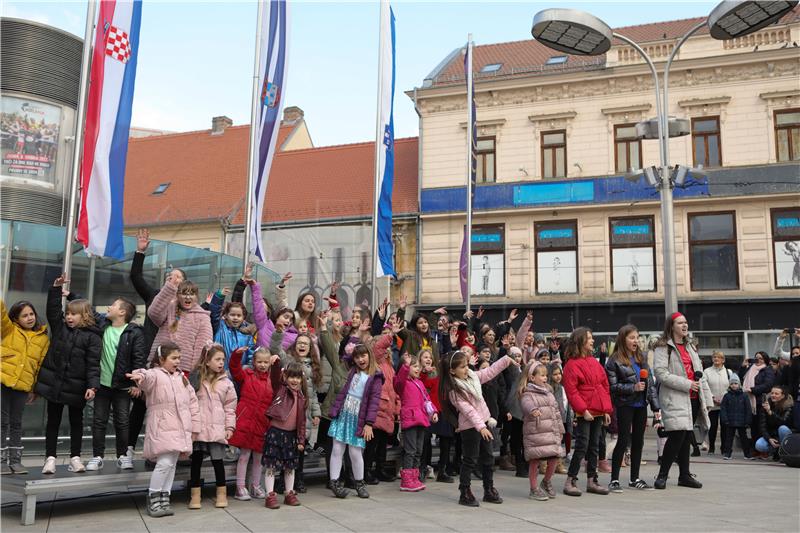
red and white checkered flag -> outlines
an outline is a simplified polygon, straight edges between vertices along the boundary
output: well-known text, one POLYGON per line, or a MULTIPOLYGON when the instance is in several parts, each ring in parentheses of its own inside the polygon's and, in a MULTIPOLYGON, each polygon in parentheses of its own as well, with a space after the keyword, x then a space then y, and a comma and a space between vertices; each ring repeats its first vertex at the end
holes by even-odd
POLYGON ((131 54, 130 44, 128 34, 114 26, 109 26, 108 35, 106 41, 106 46, 105 53, 113 58, 118 60, 126 64, 130 58, 131 54))

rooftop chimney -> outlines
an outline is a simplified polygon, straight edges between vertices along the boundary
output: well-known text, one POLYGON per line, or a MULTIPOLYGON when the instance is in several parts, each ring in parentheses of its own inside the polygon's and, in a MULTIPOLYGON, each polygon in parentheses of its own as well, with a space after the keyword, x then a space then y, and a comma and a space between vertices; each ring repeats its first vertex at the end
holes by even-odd
POLYGON ((296 106, 292 106, 284 108, 283 118, 282 122, 286 124, 292 124, 296 122, 304 117, 304 111, 300 108, 296 106))
POLYGON ((212 118, 212 124, 211 135, 219 135, 223 134, 226 128, 233 125, 233 121, 226 116, 218 116, 212 118))

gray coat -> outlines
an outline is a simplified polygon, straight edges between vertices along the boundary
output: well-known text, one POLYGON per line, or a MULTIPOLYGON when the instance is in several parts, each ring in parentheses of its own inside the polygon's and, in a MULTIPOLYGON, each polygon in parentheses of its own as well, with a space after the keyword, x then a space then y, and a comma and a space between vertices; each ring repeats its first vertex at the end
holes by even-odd
MULTIPOLYGON (((671 338, 666 345, 656 347, 654 354, 654 372, 659 385, 659 401, 661 408, 662 421, 666 431, 693 431, 694 427, 689 390, 693 381, 688 378, 678 350, 671 338)), ((702 429, 707 429, 710 425, 708 410, 713 404, 713 399, 705 375, 701 380, 701 385, 699 393, 700 411, 697 417, 697 424, 702 429)), ((701 360, 691 345, 687 343, 686 347, 692 359, 694 371, 703 371, 701 360)))

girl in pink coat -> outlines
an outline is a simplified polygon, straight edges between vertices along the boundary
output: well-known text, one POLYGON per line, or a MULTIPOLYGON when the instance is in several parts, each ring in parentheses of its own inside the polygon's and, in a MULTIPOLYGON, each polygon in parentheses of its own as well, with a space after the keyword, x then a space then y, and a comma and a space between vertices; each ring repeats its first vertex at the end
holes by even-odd
POLYGON ((551 480, 562 452, 561 443, 564 428, 558 404, 547 381, 548 375, 547 366, 537 361, 530 361, 524 371, 525 379, 520 379, 518 393, 523 414, 523 441, 524 457, 529 463, 530 499, 544 501, 556 497, 551 480), (537 482, 540 460, 546 460, 547 466, 541 487, 537 482))
MULTIPOLYGON (((491 442, 494 438, 490 428, 497 427, 497 422, 491 415, 482 394, 481 385, 496 378, 511 364, 517 363, 506 355, 487 368, 476 372, 468 368, 468 356, 462 351, 456 351, 449 355, 445 355, 440 362, 440 372, 439 395, 442 412, 448 417, 448 421, 457 426, 456 432, 460 434, 462 443, 462 458, 459 487, 460 493, 459 504, 476 508, 479 504, 471 490, 471 473, 477 466, 480 460, 484 492, 483 502, 499 504, 503 501, 493 484, 493 468, 494 460, 491 442)), ((478 361, 473 357, 473 363, 478 361)))
POLYGON ((411 356, 404 354, 403 359, 404 363, 394 378, 394 388, 401 401, 400 418, 404 452, 400 491, 417 492, 426 488, 419 478, 420 461, 426 435, 426 430, 430 425, 431 419, 434 423, 438 421, 438 415, 436 409, 431 401, 424 384, 420 379, 421 365, 418 355, 411 356))
POLYGON ((201 509, 201 486, 200 473, 204 457, 208 454, 214 469, 216 485, 216 508, 227 508, 226 479, 223 461, 226 446, 236 427, 236 416, 237 396, 232 382, 225 371, 225 362, 226 356, 223 345, 218 344, 209 344, 203 350, 196 368, 189 377, 196 391, 200 411, 201 429, 193 438, 194 442, 191 463, 191 475, 190 479, 191 495, 189 509, 201 509))
POLYGON ((171 342, 177 344, 181 352, 180 368, 186 376, 195 368, 205 346, 213 341, 213 336, 209 312, 198 305, 198 287, 190 281, 179 281, 178 275, 170 275, 164 286, 155 297, 149 307, 147 313, 152 322, 159 328, 151 349, 150 358, 153 358, 156 347, 166 342, 171 342))
POLYGON ((200 432, 200 416, 197 398, 194 389, 179 369, 181 354, 177 345, 173 343, 165 343, 156 348, 159 366, 149 369, 139 369, 125 376, 134 381, 146 395, 148 418, 144 446, 144 457, 156 463, 151 479, 147 498, 148 514, 154 517, 160 517, 174 514, 170 505, 170 495, 179 456, 189 454, 192 449, 192 436, 200 432))

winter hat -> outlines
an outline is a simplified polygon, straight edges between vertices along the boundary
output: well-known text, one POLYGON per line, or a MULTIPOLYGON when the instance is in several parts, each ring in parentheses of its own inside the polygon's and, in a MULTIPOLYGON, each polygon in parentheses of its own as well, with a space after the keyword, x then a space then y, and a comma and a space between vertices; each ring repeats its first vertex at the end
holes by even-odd
POLYGON ((732 373, 729 379, 729 384, 731 384, 735 383, 741 385, 741 381, 738 375, 734 373, 732 373))
POLYGON ((519 347, 515 346, 511 346, 509 350, 509 355, 514 356, 522 356, 522 351, 519 347))
POLYGON ((544 337, 540 334, 536 334, 534 337, 534 342, 537 343, 544 342, 544 337))

